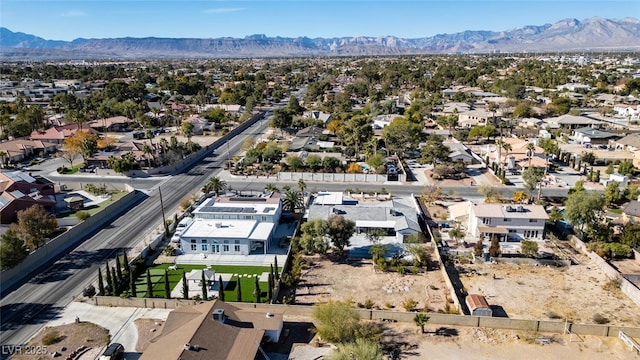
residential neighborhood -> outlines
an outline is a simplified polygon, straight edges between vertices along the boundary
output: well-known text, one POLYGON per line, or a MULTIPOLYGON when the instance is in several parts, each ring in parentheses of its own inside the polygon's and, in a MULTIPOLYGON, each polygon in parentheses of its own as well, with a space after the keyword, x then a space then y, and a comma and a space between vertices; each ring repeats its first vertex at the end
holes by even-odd
POLYGON ((543 345, 552 342, 555 350, 621 359, 637 351, 640 334, 640 196, 638 176, 640 167, 640 58, 628 53, 558 54, 423 56, 375 58, 164 60, 99 63, 90 66, 2 64, 9 70, 0 74, 0 183, 2 306, 22 308, 18 301, 36 277, 42 287, 58 284, 60 293, 50 289, 52 303, 65 302, 46 322, 7 313, 2 339, 23 339, 20 321, 38 326, 24 342, 75 359, 98 358, 112 343, 121 344, 126 354, 143 359, 283 358, 296 359, 330 358, 352 345, 365 344, 381 358, 419 358, 449 341, 496 341, 500 337, 543 345), (66 325, 106 327, 110 339, 80 344, 66 325), (51 270, 78 277, 51 278, 51 270), (584 348, 575 347, 574 336, 583 338, 584 348), (118 311, 131 317, 118 324, 118 311))

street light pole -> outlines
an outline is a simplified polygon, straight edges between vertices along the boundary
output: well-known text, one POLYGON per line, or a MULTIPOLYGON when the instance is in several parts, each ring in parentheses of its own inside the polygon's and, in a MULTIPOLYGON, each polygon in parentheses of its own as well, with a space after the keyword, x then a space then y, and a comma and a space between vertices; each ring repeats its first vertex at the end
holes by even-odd
MULTIPOLYGON (((163 227, 165 228, 165 232, 167 230, 165 213, 164 210, 163 200, 160 186, 158 187, 160 200, 161 206, 161 210, 163 222, 163 227)), ((164 234, 167 235, 169 234, 164 234)))

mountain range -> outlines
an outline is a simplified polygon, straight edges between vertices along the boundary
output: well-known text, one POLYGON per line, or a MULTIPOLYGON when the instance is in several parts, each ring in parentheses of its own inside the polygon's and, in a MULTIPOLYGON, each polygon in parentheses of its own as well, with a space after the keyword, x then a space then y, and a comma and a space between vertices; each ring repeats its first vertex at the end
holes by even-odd
POLYGON ((328 56, 356 56, 430 54, 474 54, 504 52, 529 52, 636 51, 640 49, 640 20, 635 18, 611 19, 594 17, 583 20, 565 19, 555 23, 496 32, 492 31, 467 31, 451 34, 440 34, 429 37, 409 39, 391 36, 379 37, 355 37, 317 38, 300 37, 294 38, 253 35, 242 38, 158 38, 154 37, 136 38, 76 39, 71 41, 48 40, 32 35, 13 31, 0 26, 0 59, 10 60, 65 59, 103 59, 170 58, 230 58, 328 56))

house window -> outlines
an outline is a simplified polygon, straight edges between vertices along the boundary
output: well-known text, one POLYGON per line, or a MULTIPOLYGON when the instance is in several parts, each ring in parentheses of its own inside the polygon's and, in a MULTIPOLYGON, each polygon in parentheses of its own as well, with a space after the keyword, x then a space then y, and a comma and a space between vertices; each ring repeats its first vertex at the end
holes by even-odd
POLYGON ((518 230, 510 229, 507 231, 510 233, 516 233, 517 231, 518 230))
POLYGON ((245 215, 244 218, 246 220, 252 220, 252 216, 250 215, 245 215))
POLYGON ((234 251, 236 252, 240 252, 240 245, 234 245, 234 251))
POLYGON ((228 240, 224 240, 224 244, 228 244, 230 242, 228 240))
POLYGON ((503 222, 509 222, 512 220, 509 218, 505 218, 504 217, 503 222))
POLYGON ((223 252, 229 252, 229 245, 223 245, 223 252))
POLYGON ((529 219, 529 223, 537 223, 537 219, 529 219))
POLYGON ((197 249, 197 245, 195 244, 191 244, 191 251, 196 251, 197 249))
POLYGON ((240 241, 239 240, 235 240, 234 243, 236 244, 240 244, 240 241))
POLYGON ((201 250, 204 251, 208 251, 208 245, 206 244, 202 244, 201 246, 201 250))
POLYGON ((491 218, 483 218, 482 221, 484 225, 490 225, 491 223, 491 218))
POLYGON ((207 240, 206 239, 202 239, 201 242, 201 243, 206 244, 207 242, 207 240))
POLYGON ((193 238, 190 242, 191 244, 195 244, 196 242, 195 238, 194 240, 193 238))

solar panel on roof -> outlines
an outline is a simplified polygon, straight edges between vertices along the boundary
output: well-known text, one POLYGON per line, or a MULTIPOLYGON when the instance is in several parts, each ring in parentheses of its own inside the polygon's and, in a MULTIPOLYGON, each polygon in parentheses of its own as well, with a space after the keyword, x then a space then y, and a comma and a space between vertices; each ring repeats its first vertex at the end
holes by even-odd
POLYGON ((4 197, 0 196, 0 208, 1 208, 7 205, 10 201, 4 197))
POLYGON ((241 211, 243 213, 258 213, 256 212, 258 211, 253 208, 242 208, 241 211))
POLYGON ((263 211, 263 213, 268 213, 275 210, 277 208, 273 207, 266 207, 263 211))

